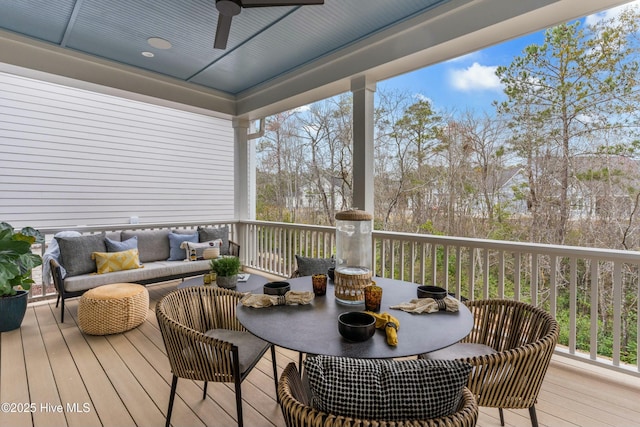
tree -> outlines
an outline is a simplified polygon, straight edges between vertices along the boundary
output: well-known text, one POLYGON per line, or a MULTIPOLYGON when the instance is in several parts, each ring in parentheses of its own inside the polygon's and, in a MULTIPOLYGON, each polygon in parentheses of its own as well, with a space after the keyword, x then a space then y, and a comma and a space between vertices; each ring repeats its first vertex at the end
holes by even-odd
POLYGON ((403 231, 407 230, 402 227, 407 224, 407 199, 410 182, 408 173, 412 168, 409 154, 410 144, 402 135, 398 124, 410 102, 411 96, 405 92, 380 92, 378 94, 378 102, 375 112, 375 172, 374 176, 375 184, 375 213, 374 218, 381 218, 380 229, 403 231))
POLYGON ((572 159, 576 154, 589 151, 589 142, 594 140, 595 134, 630 125, 635 119, 638 89, 637 84, 638 63, 635 59, 636 48, 627 36, 637 31, 638 13, 630 10, 618 19, 610 19, 585 27, 578 21, 546 30, 543 43, 530 45, 510 65, 498 67, 497 74, 503 84, 507 100, 497 105, 498 112, 510 117, 513 134, 512 146, 527 162, 527 173, 529 180, 529 198, 534 225, 544 218, 552 231, 552 243, 563 244, 566 238, 570 209, 570 179, 573 175, 572 159), (538 179, 552 179, 543 185, 538 179))
POLYGON ((261 213, 261 218, 265 220, 280 221, 296 221, 295 217, 299 203, 299 185, 303 151, 297 133, 298 125, 295 111, 290 111, 269 117, 265 125, 265 136, 258 141, 257 150, 257 211, 261 213))
POLYGON ((430 100, 423 99, 407 107, 404 114, 395 124, 395 130, 390 136, 397 140, 406 140, 408 144, 408 152, 411 170, 407 170, 411 183, 409 191, 414 224, 421 225, 429 219, 429 213, 434 201, 434 195, 431 191, 433 180, 432 169, 428 159, 434 156, 434 148, 439 144, 443 126, 442 119, 433 109, 430 100))
POLYGON ((313 104, 305 111, 300 113, 300 137, 305 147, 305 159, 308 187, 314 193, 307 195, 315 211, 313 224, 334 224, 335 212, 351 206, 351 199, 352 131, 351 97, 344 95, 313 104))

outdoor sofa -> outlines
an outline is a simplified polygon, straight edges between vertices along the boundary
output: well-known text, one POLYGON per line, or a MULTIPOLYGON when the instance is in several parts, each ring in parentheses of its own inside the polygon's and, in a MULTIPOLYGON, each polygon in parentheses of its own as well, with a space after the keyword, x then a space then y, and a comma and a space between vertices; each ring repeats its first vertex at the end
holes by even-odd
POLYGON ((85 291, 103 285, 117 283, 134 283, 143 285, 194 276, 209 273, 210 259, 203 259, 203 249, 209 246, 218 246, 220 255, 232 255, 239 256, 239 245, 229 240, 229 226, 182 230, 159 229, 155 230, 127 230, 74 236, 64 232, 56 234, 54 247, 58 249, 54 255, 45 258, 49 263, 52 279, 58 294, 56 308, 61 301, 61 322, 64 322, 65 299, 81 296, 85 291), (193 247, 198 251, 194 261, 187 255, 193 247))

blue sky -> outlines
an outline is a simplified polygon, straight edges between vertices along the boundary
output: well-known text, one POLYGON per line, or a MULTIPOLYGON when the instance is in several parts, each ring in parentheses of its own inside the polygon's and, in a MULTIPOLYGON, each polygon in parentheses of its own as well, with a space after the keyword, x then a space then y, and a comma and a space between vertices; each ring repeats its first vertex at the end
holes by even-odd
MULTIPOLYGON (((466 110, 485 111, 490 114, 493 112, 492 101, 504 99, 500 85, 495 73, 496 67, 500 65, 508 65, 514 57, 519 56, 525 47, 533 43, 538 44, 543 42, 544 36, 544 31, 535 33, 494 46, 451 60, 384 81, 378 82, 377 86, 378 90, 398 90, 411 94, 417 98, 425 97, 431 100, 434 107, 438 110, 463 112, 466 110)), ((613 16, 629 5, 640 6, 640 0, 637 0, 622 6, 584 18, 588 22, 613 16)))

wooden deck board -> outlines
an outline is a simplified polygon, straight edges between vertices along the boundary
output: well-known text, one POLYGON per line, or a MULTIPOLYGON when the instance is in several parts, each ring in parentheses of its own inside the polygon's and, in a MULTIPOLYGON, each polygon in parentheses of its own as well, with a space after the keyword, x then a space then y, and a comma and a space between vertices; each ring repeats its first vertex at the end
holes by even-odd
MULTIPOLYGON (((74 357, 74 361, 83 380, 89 396, 89 401, 83 403, 88 403, 99 419, 99 425, 107 425, 130 426, 135 424, 133 419, 123 404, 121 399, 99 361, 95 356, 85 337, 78 327, 61 329, 66 343, 74 357)), ((76 324, 70 315, 65 322, 76 324)))
POLYGON ((0 402, 4 403, 15 404, 16 407, 12 407, 4 408, 0 413, 0 426, 11 426, 20 427, 33 425, 32 420, 31 412, 22 410, 22 405, 30 403, 29 390, 28 386, 24 353, 23 353, 21 329, 8 332, 1 333, 2 341, 0 347, 0 402))
MULTIPOLYGON (((141 426, 164 425, 172 376, 154 311, 155 301, 176 287, 174 282, 147 287, 150 292, 150 308, 147 321, 138 327, 123 334, 93 337, 83 334, 77 326, 77 299, 66 302, 65 324, 59 324, 60 310, 55 308, 55 302, 30 305, 21 329, 0 335, 0 402, 36 404, 36 411, 17 413, 0 412, 0 426, 141 426), (63 405, 63 413, 45 412, 40 405, 63 405), (79 411, 67 411, 67 404, 75 404, 79 411), (90 410, 86 413, 81 411, 85 403, 90 410)), ((636 404, 640 391, 640 382, 638 378, 555 355, 553 359, 536 406, 540 426, 568 427, 587 426, 623 426, 640 424, 640 405, 636 404)), ((202 400, 203 383, 181 379, 178 385, 172 420, 172 426, 229 426, 236 424, 235 397, 232 384, 209 383, 207 398, 202 400)), ((246 427, 283 427, 284 421, 275 397, 270 353, 267 353, 242 385, 244 418, 246 427)), ((525 427, 531 426, 528 410, 505 410, 506 426, 525 427)), ((478 427, 498 427, 500 423, 497 408, 481 408, 478 427)), ((298 353, 278 348, 277 361, 279 373, 291 361, 298 362, 298 353)))
POLYGON ((48 306, 39 306, 34 310, 40 326, 41 335, 44 343, 61 402, 65 405, 64 415, 69 426, 82 427, 88 423, 96 424, 99 420, 96 414, 89 405, 89 395, 86 389, 83 379, 78 370, 68 346, 67 346, 60 330, 54 321, 52 312, 48 306))
POLYGON ((40 328, 34 310, 29 310, 29 315, 25 317, 21 327, 22 333, 22 343, 24 351, 30 402, 35 404, 37 408, 32 414, 33 424, 44 427, 66 425, 65 414, 61 411, 57 411, 63 404, 55 380, 40 328))

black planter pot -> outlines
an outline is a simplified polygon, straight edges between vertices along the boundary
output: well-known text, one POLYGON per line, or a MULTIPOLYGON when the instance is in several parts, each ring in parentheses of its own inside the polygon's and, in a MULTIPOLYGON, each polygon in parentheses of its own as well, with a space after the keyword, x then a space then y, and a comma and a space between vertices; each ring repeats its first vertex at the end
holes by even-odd
POLYGON ((26 311, 28 295, 28 291, 19 291, 15 296, 7 297, 0 297, 0 332, 7 332, 16 329, 20 327, 26 311))

